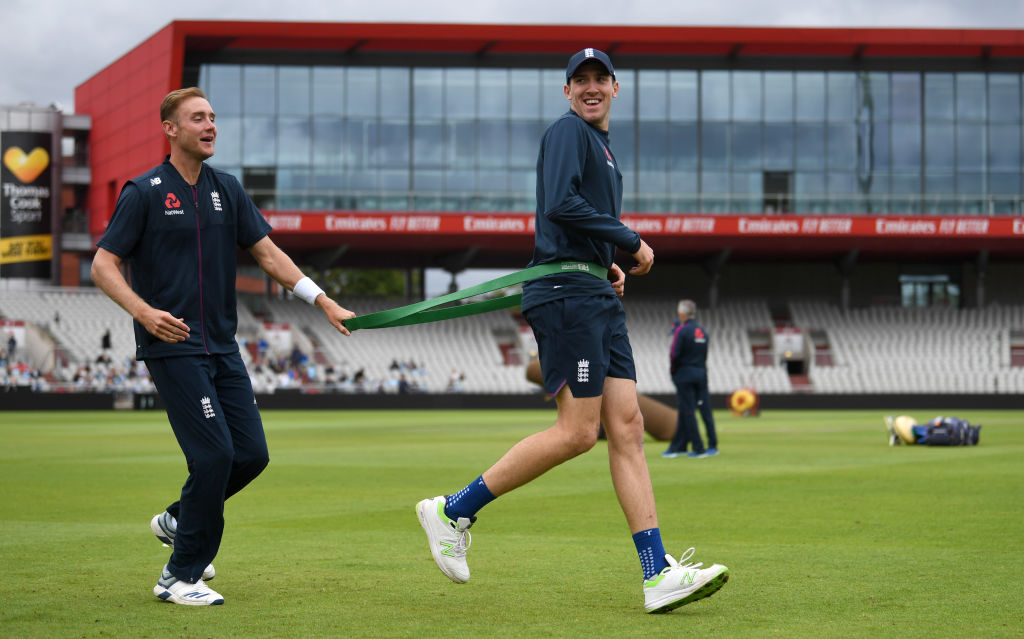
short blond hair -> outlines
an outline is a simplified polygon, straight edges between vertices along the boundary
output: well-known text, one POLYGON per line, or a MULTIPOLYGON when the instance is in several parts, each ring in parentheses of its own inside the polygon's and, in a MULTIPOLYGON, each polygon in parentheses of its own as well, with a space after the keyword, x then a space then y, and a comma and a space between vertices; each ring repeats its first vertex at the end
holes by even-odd
POLYGON ((199 87, 188 87, 172 91, 166 95, 162 101, 160 108, 160 114, 161 122, 168 121, 172 121, 177 122, 176 118, 178 109, 185 100, 192 97, 207 98, 206 94, 199 87))

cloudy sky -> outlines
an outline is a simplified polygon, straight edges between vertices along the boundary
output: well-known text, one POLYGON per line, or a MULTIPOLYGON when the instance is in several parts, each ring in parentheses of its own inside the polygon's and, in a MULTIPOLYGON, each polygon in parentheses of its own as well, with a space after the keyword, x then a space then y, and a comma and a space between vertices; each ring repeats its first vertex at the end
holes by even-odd
POLYGON ((73 88, 175 19, 326 21, 581 24, 899 27, 982 28, 1024 28, 1024 0, 719 0, 715 2, 692 2, 688 0, 480 0, 473 2, 449 0, 221 0, 184 0, 155 2, 151 0, 0 0, 0 105, 30 101, 42 105, 58 102, 66 112, 73 112, 73 88))

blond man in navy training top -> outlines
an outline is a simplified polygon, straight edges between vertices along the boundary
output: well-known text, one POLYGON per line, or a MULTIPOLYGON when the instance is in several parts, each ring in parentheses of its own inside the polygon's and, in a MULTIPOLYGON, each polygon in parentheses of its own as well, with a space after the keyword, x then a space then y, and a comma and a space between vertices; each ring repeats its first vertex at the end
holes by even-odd
POLYGON ((160 119, 171 150, 163 163, 124 185, 108 228, 99 242, 91 273, 96 284, 133 317, 138 359, 144 360, 167 411, 169 421, 186 460, 188 475, 179 499, 151 519, 150 528, 157 537, 173 549, 153 591, 161 600, 195 606, 223 604, 224 599, 205 584, 216 575, 211 563, 221 545, 224 502, 259 475, 269 461, 266 440, 251 383, 236 342, 237 312, 235 289, 237 247, 246 249, 268 275, 306 302, 320 307, 337 331, 349 335, 342 322, 355 315, 334 303, 268 236, 271 228, 234 176, 204 164, 213 154, 217 133, 215 115, 202 90, 194 87, 170 92, 161 103, 160 119), (120 271, 124 262, 130 264, 131 286, 120 271))
MULTIPOLYGON (((495 498, 529 482, 562 463, 593 448, 597 440, 599 422, 605 423, 612 481, 640 557, 646 612, 664 612, 715 593, 728 579, 728 570, 721 564, 702 569, 700 563, 682 563, 693 553, 692 547, 678 563, 662 546, 654 497, 644 453, 644 428, 637 401, 635 370, 621 302, 626 274, 612 261, 616 247, 631 255, 636 262, 629 274, 642 275, 651 270, 653 251, 637 234, 621 223, 622 177, 609 140, 610 107, 619 90, 612 64, 606 53, 588 47, 570 58, 563 90, 571 109, 548 127, 542 139, 537 164, 537 206, 534 256, 529 266, 565 261, 597 263, 608 269, 609 279, 599 279, 585 273, 559 273, 532 280, 524 284, 522 310, 537 337, 544 389, 557 400, 558 414, 554 426, 521 440, 484 473, 458 492, 421 501, 416 508, 437 566, 455 583, 467 582, 471 574, 465 557, 477 511, 495 498)), ((568 563, 559 567, 568 572, 575 568, 568 563)))

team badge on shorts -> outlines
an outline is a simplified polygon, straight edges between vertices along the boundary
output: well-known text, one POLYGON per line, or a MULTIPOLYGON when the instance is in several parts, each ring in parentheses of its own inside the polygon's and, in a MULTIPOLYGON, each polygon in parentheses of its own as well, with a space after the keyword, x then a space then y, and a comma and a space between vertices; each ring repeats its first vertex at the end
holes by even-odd
POLYGON ((578 364, 577 378, 577 382, 581 383, 585 383, 589 382, 589 361, 585 359, 580 359, 577 364, 578 364))

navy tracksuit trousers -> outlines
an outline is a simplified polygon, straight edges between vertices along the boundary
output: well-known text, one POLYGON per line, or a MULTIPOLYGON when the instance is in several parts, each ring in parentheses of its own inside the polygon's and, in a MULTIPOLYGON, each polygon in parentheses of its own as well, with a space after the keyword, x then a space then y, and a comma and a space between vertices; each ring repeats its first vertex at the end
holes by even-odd
POLYGON ((269 462, 267 443, 248 373, 239 353, 223 355, 209 355, 151 358, 145 362, 165 406, 172 429, 185 457, 189 474, 178 500, 165 509, 178 520, 173 551, 167 569, 178 579, 195 583, 218 552, 224 528, 224 502, 258 476, 269 462))
POLYGON ((696 413, 699 406, 708 436, 708 448, 717 448, 717 439, 714 421, 711 413, 710 398, 708 390, 706 369, 693 367, 681 367, 671 374, 676 389, 678 413, 676 431, 668 450, 682 452, 692 445, 692 451, 701 453, 706 450, 698 428, 696 413))

